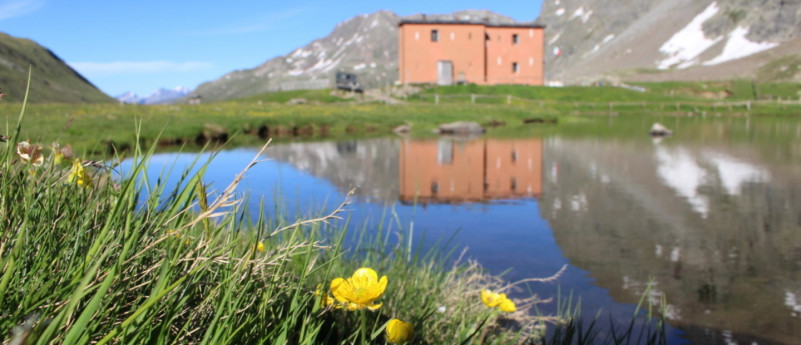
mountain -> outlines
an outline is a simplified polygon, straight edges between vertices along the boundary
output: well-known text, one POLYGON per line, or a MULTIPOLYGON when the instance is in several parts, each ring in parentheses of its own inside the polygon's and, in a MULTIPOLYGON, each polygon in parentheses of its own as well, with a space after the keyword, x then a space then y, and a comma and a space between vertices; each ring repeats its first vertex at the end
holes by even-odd
POLYGON ((797 1, 699 0, 554 0, 544 2, 538 22, 546 25, 546 76, 548 80, 569 83, 589 82, 603 78, 649 81, 670 80, 703 80, 749 78, 771 81, 801 81, 801 55, 797 54, 801 46, 801 4, 797 1))
POLYGON ((98 89, 85 78, 70 67, 54 53, 31 40, 13 37, 0 32, 0 87, 5 94, 4 100, 10 102, 21 102, 25 95, 29 65, 32 69, 29 102, 37 103, 50 102, 73 103, 98 102, 113 102, 113 99, 98 89))
POLYGON ((148 96, 143 98, 132 92, 127 92, 114 98, 123 103, 142 104, 169 104, 175 102, 189 94, 193 90, 179 86, 171 89, 163 88, 159 89, 148 96))
MULTIPOLYGON (((380 11, 375 13, 360 15, 338 24, 328 36, 316 40, 283 56, 276 57, 254 68, 231 72, 216 80, 201 84, 191 95, 211 101, 243 97, 273 91, 299 89, 313 89, 330 87, 336 71, 345 71, 355 73, 363 88, 373 88, 393 84, 398 78, 398 25, 402 17, 390 11, 380 11)), ((495 23, 515 23, 513 19, 484 10, 471 10, 442 15, 426 15, 427 20, 457 20, 487 21, 495 23)), ((423 14, 406 17, 405 19, 421 19, 423 14)))

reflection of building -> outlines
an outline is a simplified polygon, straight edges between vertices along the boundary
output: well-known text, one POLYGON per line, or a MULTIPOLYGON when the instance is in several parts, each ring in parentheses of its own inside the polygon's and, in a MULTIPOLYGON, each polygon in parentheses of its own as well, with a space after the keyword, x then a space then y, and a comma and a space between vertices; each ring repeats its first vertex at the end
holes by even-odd
POLYGON ((441 85, 449 85, 453 83, 542 85, 544 77, 544 26, 534 24, 496 24, 459 21, 404 20, 399 23, 399 71, 401 83, 437 83, 441 85))
POLYGON ((476 141, 462 142, 449 140, 405 141, 401 144, 400 157, 400 201, 405 202, 412 202, 417 198, 418 202, 444 203, 539 196, 542 189, 542 139, 504 140, 489 139, 476 141))

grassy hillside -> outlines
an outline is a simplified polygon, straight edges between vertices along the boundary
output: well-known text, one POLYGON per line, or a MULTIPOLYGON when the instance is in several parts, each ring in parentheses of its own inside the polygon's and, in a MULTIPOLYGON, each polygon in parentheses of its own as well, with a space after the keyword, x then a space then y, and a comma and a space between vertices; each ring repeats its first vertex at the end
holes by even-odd
POLYGON ((13 37, 0 32, 0 87, 6 95, 4 99, 7 102, 21 102, 24 96, 29 65, 32 69, 32 80, 30 89, 29 102, 36 103, 58 102, 63 103, 114 102, 112 98, 102 92, 69 66, 51 51, 30 40, 13 37))

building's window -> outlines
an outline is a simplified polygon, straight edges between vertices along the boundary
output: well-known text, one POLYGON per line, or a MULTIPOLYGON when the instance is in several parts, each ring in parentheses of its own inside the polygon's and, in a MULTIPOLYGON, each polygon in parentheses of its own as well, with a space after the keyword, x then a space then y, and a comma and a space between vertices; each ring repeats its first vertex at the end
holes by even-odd
POLYGON ((519 41, 518 34, 513 34, 512 37, 512 43, 516 45, 520 42, 519 41))
POLYGON ((455 40, 455 34, 456 33, 452 32, 450 34, 450 40, 453 41, 455 40))
POLYGON ((431 41, 433 42, 437 42, 438 40, 438 30, 434 29, 435 30, 431 30, 431 41))
POLYGON ((415 32, 415 40, 419 40, 420 38, 420 34, 419 32, 415 32))
POLYGON ((516 74, 519 73, 519 66, 517 62, 513 62, 512 65, 512 72, 516 74))
POLYGON ((453 156, 454 150, 453 141, 447 140, 439 140, 438 143, 438 154, 437 158, 440 165, 448 165, 453 164, 453 156))

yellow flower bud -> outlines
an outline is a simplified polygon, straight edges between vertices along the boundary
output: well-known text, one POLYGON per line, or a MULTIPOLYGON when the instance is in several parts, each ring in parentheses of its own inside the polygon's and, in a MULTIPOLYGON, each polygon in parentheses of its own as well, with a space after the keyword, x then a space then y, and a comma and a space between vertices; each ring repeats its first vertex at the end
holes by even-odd
POLYGON ((411 340, 414 336, 414 330, 412 324, 402 321, 398 319, 391 319, 387 324, 385 329, 386 333, 386 340, 391 343, 396 344, 402 344, 411 340))

